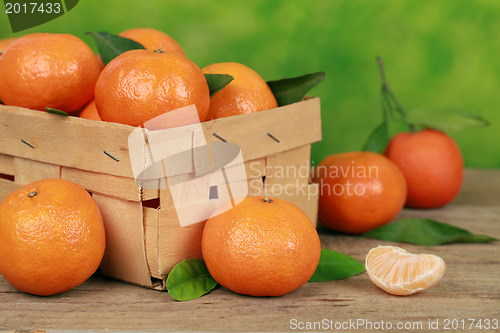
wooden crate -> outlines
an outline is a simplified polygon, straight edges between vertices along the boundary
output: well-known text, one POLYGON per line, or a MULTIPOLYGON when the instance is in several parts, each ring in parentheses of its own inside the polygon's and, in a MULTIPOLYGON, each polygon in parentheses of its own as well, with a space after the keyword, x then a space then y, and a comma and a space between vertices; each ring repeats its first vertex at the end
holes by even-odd
MULTIPOLYGON (((87 189, 100 207, 104 220, 107 238, 107 247, 100 269, 103 274, 131 283, 160 290, 164 289, 166 277, 175 264, 185 259, 201 257, 200 243, 204 222, 184 227, 180 226, 169 189, 149 190, 137 186, 132 172, 128 148, 128 137, 135 128, 125 125, 67 117, 16 107, 0 105, 0 201, 17 188, 36 180, 46 178, 60 178, 72 181, 87 189)), ((318 98, 307 98, 298 103, 261 112, 219 119, 201 123, 207 142, 219 142, 221 138, 239 145, 244 158, 248 181, 249 195, 268 195, 288 200, 294 203, 306 213, 315 225, 318 205, 318 186, 309 182, 310 144, 321 140, 320 102, 318 98), (292 172, 294 166, 302 172, 292 172)))

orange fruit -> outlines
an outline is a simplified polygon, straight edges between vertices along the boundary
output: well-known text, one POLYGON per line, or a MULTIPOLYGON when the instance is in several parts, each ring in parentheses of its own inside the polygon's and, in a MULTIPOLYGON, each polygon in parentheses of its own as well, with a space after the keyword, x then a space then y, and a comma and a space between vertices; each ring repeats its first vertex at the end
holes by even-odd
POLYGON ((402 296, 414 294, 431 287, 437 284, 443 276, 445 271, 445 263, 443 259, 435 255, 425 254, 412 254, 401 248, 394 246, 379 246, 370 250, 366 258, 366 270, 372 282, 383 290, 391 294, 402 296))
POLYGON ((96 120, 100 121, 101 119, 97 111, 96 105, 95 104, 95 100, 92 100, 91 102, 86 105, 79 115, 80 118, 88 119, 92 120, 96 120))
POLYGON ((24 292, 43 296, 52 295, 66 291, 79 285, 89 278, 98 268, 105 250, 105 235, 102 217, 99 208, 88 192, 80 186, 68 181, 59 179, 46 179, 31 183, 13 192, 0 203, 0 273, 16 288, 24 292))
POLYGON ((69 34, 35 33, 18 38, 9 46, 0 59, 0 99, 7 105, 14 105, 43 111, 47 107, 59 109, 69 113, 78 110, 93 98, 95 85, 100 72, 100 67, 96 57, 90 47, 77 37, 69 34))
POLYGON ((298 288, 307 282, 314 272, 319 262, 321 247, 318 235, 313 225, 309 219, 300 209, 290 202, 272 198, 268 199, 253 197, 247 197, 234 207, 220 214, 209 218, 204 228, 202 238, 202 251, 205 262, 212 277, 223 286, 237 293, 255 296, 278 296, 286 294, 298 288))
POLYGON ((127 38, 135 41, 143 45, 145 49, 153 51, 160 49, 164 52, 169 53, 175 53, 181 55, 185 55, 183 50, 176 40, 167 34, 161 31, 155 29, 149 28, 133 28, 119 33, 119 36, 127 38))
POLYGON ((318 183, 320 188, 319 209, 319 220, 325 225, 331 229, 347 233, 358 234, 366 232, 388 223, 395 218, 403 207, 406 197, 406 184, 403 175, 393 163, 383 155, 371 152, 351 152, 331 155, 324 159, 314 170, 314 181, 318 183))
POLYGON ((0 53, 7 49, 7 48, 11 43, 17 39, 17 37, 12 37, 14 38, 9 38, 0 40, 0 53))
POLYGON ((187 58, 178 54, 157 52, 145 50, 131 50, 120 55, 108 63, 102 72, 97 82, 95 90, 95 100, 98 112, 102 120, 106 121, 138 126, 155 117, 176 109, 193 104, 196 106, 200 121, 204 121, 208 112, 210 98, 208 85, 200 68, 187 58))
POLYGON ((408 187, 406 205, 415 208, 435 208, 443 206, 452 201, 459 192, 463 181, 464 165, 462 155, 459 148, 452 138, 440 131, 429 129, 425 129, 415 133, 403 132, 396 135, 391 139, 384 153, 389 159, 399 167, 405 177, 408 187))
POLYGON ((268 85, 260 76, 260 75, 250 68, 242 64, 233 62, 226 62, 222 63, 217 63, 207 66, 202 69, 205 74, 230 74, 234 79, 228 85, 212 97, 208 116, 208 120, 271 109, 278 107, 277 101, 268 85))

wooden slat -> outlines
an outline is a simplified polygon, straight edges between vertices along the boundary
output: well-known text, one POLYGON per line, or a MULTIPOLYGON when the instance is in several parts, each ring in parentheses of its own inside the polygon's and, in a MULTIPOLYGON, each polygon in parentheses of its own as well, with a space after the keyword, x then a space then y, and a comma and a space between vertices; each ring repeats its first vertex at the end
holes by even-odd
POLYGON ((143 190, 141 195, 141 188, 136 183, 134 179, 115 176, 81 170, 73 168, 63 167, 61 170, 61 178, 74 182, 78 184, 91 192, 113 197, 134 201, 149 200, 158 198, 158 190, 143 190))
POLYGON ((143 222, 143 211, 141 203, 137 202, 122 200, 93 193, 93 197, 100 209, 103 217, 106 233, 106 250, 100 267, 103 274, 131 283, 149 287, 153 287, 146 258, 145 241, 143 222))
POLYGON ((300 147, 274 154, 266 157, 266 184, 271 185, 283 185, 292 184, 297 187, 309 184, 310 168, 310 157, 311 145, 305 145, 300 147))
POLYGON ((55 178, 60 178, 60 172, 61 167, 57 165, 26 159, 18 157, 15 157, 14 161, 15 173, 15 182, 22 185, 25 185, 34 181, 42 179, 55 178))
POLYGON ((317 224, 318 205, 319 197, 319 184, 308 184, 297 188, 292 185, 284 186, 272 186, 268 187, 266 183, 266 192, 270 197, 274 197, 292 202, 294 204, 300 208, 309 218, 315 227, 317 224))
POLYGON ((151 276, 155 278, 163 280, 163 278, 160 272, 159 259, 158 247, 159 241, 159 236, 158 232, 159 226, 159 210, 151 208, 143 207, 144 222, 145 244, 146 257, 151 276))
POLYGON ((0 179, 0 202, 4 200, 9 194, 18 189, 23 186, 21 185, 13 182, 9 180, 4 179, 0 179))
POLYGON ((185 227, 181 227, 177 218, 177 214, 174 207, 168 209, 159 211, 158 240, 159 276, 166 276, 176 264, 186 259, 195 258, 202 258, 201 249, 201 239, 205 221, 185 227))
POLYGON ((14 164, 14 157, 9 155, 1 154, 0 155, 0 174, 11 175, 9 176, 14 176, 15 171, 14 164))
POLYGON ((240 147, 245 161, 261 158, 265 156, 320 141, 321 135, 320 98, 311 98, 300 102, 274 109, 231 117, 223 118, 203 123, 206 139, 211 142, 221 141, 212 134, 215 133, 229 142, 237 143, 240 147), (271 134, 281 142, 278 143, 266 134, 271 134))
POLYGON ((246 174, 248 179, 254 179, 261 178, 265 175, 266 161, 265 157, 253 160, 247 161, 243 164, 245 164, 245 168, 246 174))
POLYGON ((10 124, 0 131, 0 153, 22 157, 27 159, 103 173, 127 177, 132 175, 128 153, 128 136, 134 128, 129 126, 113 123, 92 121, 75 117, 66 117, 10 106, 0 105, 0 123, 10 124), (117 162, 103 153, 103 150, 120 160, 117 162), (34 146, 34 149, 22 142, 21 139, 34 146))
MULTIPOLYGON (((132 171, 128 151, 128 138, 134 127, 113 123, 92 121, 73 117, 65 117, 17 107, 0 105, 0 123, 10 124, 0 132, 0 153, 68 167, 125 177, 132 178, 132 171), (106 155, 104 150, 120 161, 118 162, 106 155), (31 147, 21 141, 22 139, 36 148, 31 147)), ((318 98, 311 98, 301 102, 278 108, 234 117, 228 117, 202 123, 207 142, 221 141, 212 135, 216 133, 228 141, 239 145, 245 160, 258 159, 274 153, 291 149, 321 140, 320 102, 318 98), (268 133, 279 139, 279 143, 267 135, 268 133)), ((186 126, 186 132, 192 127, 186 126)))

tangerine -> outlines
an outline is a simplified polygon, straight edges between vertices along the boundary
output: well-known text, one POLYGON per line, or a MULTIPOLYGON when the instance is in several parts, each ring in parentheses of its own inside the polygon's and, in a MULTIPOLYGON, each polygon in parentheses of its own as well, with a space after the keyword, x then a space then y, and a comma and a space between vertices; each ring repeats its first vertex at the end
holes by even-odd
POLYGON ((97 82, 95 90, 95 102, 99 115, 103 121, 115 122, 135 126, 139 126, 151 119, 165 113, 188 105, 195 104, 200 121, 204 121, 207 115, 210 101, 209 88, 203 73, 200 68, 186 57, 172 53, 157 52, 146 50, 133 50, 123 53, 109 62, 102 72, 97 82))
POLYGON ((229 74, 235 79, 215 95, 212 98, 208 115, 207 120, 216 119, 224 117, 255 112, 266 110, 278 107, 277 101, 267 83, 261 78, 259 74, 250 68, 242 64, 234 62, 226 62, 222 63, 217 63, 207 66, 202 69, 205 74, 229 74))
POLYGON ((406 197, 406 182, 400 170, 387 158, 383 155, 371 152, 350 152, 339 154, 333 154, 324 159, 314 170, 314 181, 319 183, 320 190, 319 207, 319 220, 325 225, 331 229, 347 233, 358 234, 366 232, 388 223, 396 217, 403 207, 406 197))
POLYGON ((433 129, 425 129, 415 133, 403 132, 396 135, 391 139, 384 153, 402 171, 408 186, 406 206, 416 208, 437 208, 445 205, 452 201, 458 194, 463 183, 464 162, 459 148, 453 139, 444 133, 433 129))
POLYGON ((181 55, 185 55, 184 51, 174 38, 163 32, 155 29, 149 28, 133 28, 119 33, 119 36, 127 38, 135 41, 143 45, 145 49, 153 51, 160 49, 164 52, 175 53, 181 55))
POLYGON ((80 113, 79 116, 81 118, 100 121, 102 120, 99 115, 95 104, 95 100, 93 100, 89 103, 88 103, 80 113))
POLYGON ((41 33, 33 33, 14 40, 0 58, 0 99, 4 104, 24 107, 39 110, 44 110, 48 107, 62 110, 69 113, 78 110, 93 98, 95 85, 101 69, 98 60, 90 47, 77 37, 69 34, 41 33))
POLYGON ((298 288, 307 282, 313 274, 318 264, 321 250, 319 237, 313 225, 309 219, 298 207, 291 203, 280 199, 270 198, 247 197, 233 208, 209 218, 203 231, 202 240, 202 251, 205 262, 212 277, 223 286, 237 293, 255 296, 278 296, 286 294, 298 288))
POLYGON ((44 179, 29 184, 13 192, 0 203, 0 273, 16 288, 24 292, 42 296, 46 296, 64 292, 81 284, 95 272, 101 262, 105 248, 105 234, 102 216, 96 203, 85 189, 69 181, 60 179, 44 179))

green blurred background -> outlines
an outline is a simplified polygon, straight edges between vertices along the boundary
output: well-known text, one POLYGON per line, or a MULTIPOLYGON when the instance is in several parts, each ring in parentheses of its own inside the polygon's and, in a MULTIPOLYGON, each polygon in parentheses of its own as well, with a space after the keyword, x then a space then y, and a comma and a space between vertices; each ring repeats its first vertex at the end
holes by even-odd
POLYGON ((450 133, 457 141, 463 152, 468 167, 500 168, 500 113, 497 109, 500 98, 500 0, 315 0, 311 1, 293 0, 208 1, 122 0, 81 0, 75 8, 61 17, 35 28, 12 35, 6 14, 0 13, 0 39, 38 31, 74 33, 95 48, 86 31, 106 31, 116 33, 135 27, 153 27, 168 33, 180 43, 189 57, 201 67, 214 62, 229 61, 241 62, 254 69, 266 80, 295 76, 318 71, 326 71, 327 79, 309 94, 321 97, 323 129, 323 142, 313 145, 312 160, 317 163, 328 154, 360 149, 369 133, 381 120, 379 93, 380 84, 375 56, 379 55, 383 57, 389 82, 405 108, 424 107, 458 107, 475 112, 491 122, 491 126, 450 133))

